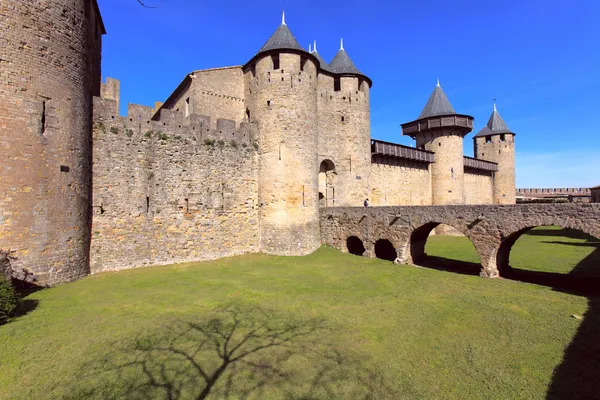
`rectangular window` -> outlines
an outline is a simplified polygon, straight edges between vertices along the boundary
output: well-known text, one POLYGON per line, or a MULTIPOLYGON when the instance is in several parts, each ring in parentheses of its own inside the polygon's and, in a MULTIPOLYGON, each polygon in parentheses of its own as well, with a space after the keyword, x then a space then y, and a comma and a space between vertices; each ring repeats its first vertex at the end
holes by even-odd
POLYGON ((190 101, 189 96, 185 101, 185 117, 188 117, 190 114, 190 101))
POLYGON ((335 77, 334 80, 334 91, 341 91, 341 79, 339 77, 335 77))
POLYGON ((280 68, 280 59, 279 54, 275 54, 271 56, 273 67, 274 70, 276 70, 280 68))
POLYGON ((503 141, 505 141, 505 134, 501 134, 500 136, 500 140, 503 141))
POLYGON ((492 137, 490 136, 486 136, 486 143, 491 143, 492 141, 492 137))

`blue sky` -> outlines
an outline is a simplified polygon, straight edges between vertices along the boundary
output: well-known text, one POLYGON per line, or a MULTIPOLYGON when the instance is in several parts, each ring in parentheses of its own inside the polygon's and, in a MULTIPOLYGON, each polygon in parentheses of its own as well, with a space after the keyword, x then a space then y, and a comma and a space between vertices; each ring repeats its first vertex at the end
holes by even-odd
POLYGON ((252 57, 279 25, 282 8, 286 10, 286 22, 301 45, 306 47, 316 38, 320 54, 328 61, 334 57, 343 36, 345 48, 357 66, 374 81, 371 96, 371 136, 375 138, 411 145, 410 138, 401 136, 399 124, 416 119, 439 78, 442 86, 457 112, 475 116, 475 131, 465 138, 465 155, 472 155, 472 136, 485 125, 492 110, 493 98, 497 99, 498 110, 511 129, 516 132, 517 187, 587 187, 600 184, 600 4, 598 0, 475 0, 367 1, 339 0, 303 1, 281 0, 145 0, 147 4, 160 6, 155 9, 142 8, 135 0, 98 0, 107 30, 103 46, 103 75, 121 80, 122 113, 126 112, 126 103, 151 105, 156 101, 164 101, 188 72, 200 69, 243 64, 252 57))

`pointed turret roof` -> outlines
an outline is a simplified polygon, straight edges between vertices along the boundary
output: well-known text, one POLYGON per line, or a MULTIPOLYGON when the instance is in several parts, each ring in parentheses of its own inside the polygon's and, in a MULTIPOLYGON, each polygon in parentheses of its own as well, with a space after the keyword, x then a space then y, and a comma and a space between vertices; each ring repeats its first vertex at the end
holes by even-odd
POLYGON ((317 48, 316 39, 314 42, 314 47, 312 51, 310 51, 310 55, 311 54, 317 58, 320 64, 320 68, 326 71, 331 72, 332 72, 331 68, 330 68, 328 63, 324 60, 322 56, 318 53, 317 48))
POLYGON ((485 127, 481 131, 477 133, 474 137, 488 136, 492 135, 505 134, 516 134, 510 130, 507 125, 498 112, 495 103, 494 104, 493 111, 485 127))
POLYGON ((296 39, 289 29, 285 21, 285 12, 282 15, 282 23, 268 40, 262 47, 257 54, 268 51, 282 49, 289 49, 305 51, 298 43, 296 39))
POLYGON ((448 99, 440 85, 439 80, 434 90, 420 115, 417 119, 422 119, 434 116, 449 115, 457 114, 456 113, 453 107, 450 103, 448 99))
POLYGON ((345 50, 343 46, 343 40, 342 38, 340 48, 336 55, 329 65, 331 71, 337 74, 347 74, 364 75, 354 64, 345 50))

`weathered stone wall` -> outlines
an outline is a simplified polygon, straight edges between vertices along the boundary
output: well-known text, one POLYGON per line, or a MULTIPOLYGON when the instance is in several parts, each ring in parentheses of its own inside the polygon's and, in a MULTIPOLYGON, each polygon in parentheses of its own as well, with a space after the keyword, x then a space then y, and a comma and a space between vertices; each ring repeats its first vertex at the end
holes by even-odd
POLYGON ((516 204, 515 165, 515 148, 514 135, 510 134, 504 135, 491 135, 491 142, 486 142, 486 137, 478 137, 474 138, 474 153, 476 158, 498 163, 498 170, 495 174, 494 185, 494 204, 516 204))
POLYGON ((242 66, 235 66, 191 72, 191 85, 183 91, 169 108, 175 111, 192 114, 200 114, 209 116, 213 122, 212 129, 216 129, 215 123, 218 118, 229 119, 239 123, 246 120, 244 101, 244 84, 242 66))
POLYGON ((494 204, 494 177, 492 172, 469 168, 465 168, 464 173, 464 204, 494 204))
POLYGON ((431 177, 428 163, 414 161, 382 156, 373 156, 371 167, 371 193, 370 204, 374 206, 428 205, 432 205, 431 177))
POLYGON ((94 0, 65 0, 43 1, 3 0, 0 5, 0 194, 0 249, 13 251, 15 266, 28 268, 37 275, 39 284, 51 284, 73 280, 85 275, 89 270, 91 167, 91 134, 92 94, 99 94, 102 23, 94 0))
POLYGON ((366 250, 364 255, 372 257, 375 255, 375 243, 381 239, 389 240, 397 251, 398 261, 404 263, 414 263, 424 255, 426 241, 431 231, 440 224, 445 224, 455 228, 471 240, 480 258, 482 266, 481 275, 487 277, 497 277, 510 269, 508 264, 510 251, 513 245, 522 234, 533 227, 552 225, 579 230, 600 239, 600 204, 572 204, 487 205, 421 206, 399 207, 341 207, 320 209, 322 243, 348 252, 347 239, 353 235, 362 241, 366 250))
POLYGON ((253 144, 252 125, 244 124, 237 129, 235 121, 219 120, 217 130, 206 130, 210 123, 209 117, 195 115, 185 118, 179 113, 163 111, 159 121, 151 121, 152 110, 148 107, 130 105, 128 117, 118 117, 115 100, 95 98, 94 114, 94 181, 91 271, 96 272, 150 265, 211 259, 259 250, 257 175, 257 152, 253 144))
POLYGON ((261 251, 272 254, 299 255, 310 253, 320 246, 318 212, 317 104, 316 100, 317 74, 315 61, 309 57, 302 67, 300 54, 279 53, 279 69, 273 69, 272 55, 266 54, 255 61, 248 68, 245 80, 247 86, 247 105, 253 120, 257 123, 259 135, 259 190, 261 242, 261 251))
POLYGON ((340 91, 334 91, 334 77, 326 73, 319 73, 317 100, 319 139, 319 163, 325 160, 330 160, 335 166, 335 187, 330 191, 336 195, 333 200, 337 206, 361 206, 369 194, 371 166, 370 111, 370 89, 368 83, 357 77, 340 77, 340 91))
POLYGON ((432 203, 436 205, 453 204, 464 204, 464 168, 463 141, 462 137, 451 128, 442 128, 422 133, 417 136, 416 146, 435 153, 435 162, 431 164, 432 199, 432 203))

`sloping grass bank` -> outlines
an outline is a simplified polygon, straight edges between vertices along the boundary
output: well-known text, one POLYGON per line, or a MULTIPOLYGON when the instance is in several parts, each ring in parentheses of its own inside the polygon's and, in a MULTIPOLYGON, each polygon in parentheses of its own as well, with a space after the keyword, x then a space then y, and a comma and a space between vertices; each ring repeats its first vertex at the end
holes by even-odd
MULTIPOLYGON (((452 399, 545 398, 556 370, 583 322, 571 315, 583 316, 588 308, 588 298, 537 285, 507 280, 486 280, 479 277, 405 266, 343 254, 325 247, 307 257, 244 256, 212 261, 100 274, 70 284, 34 293, 27 298, 30 305, 38 303, 33 311, 0 328, 0 399, 86 398, 261 398, 377 398, 452 399)), ((528 265, 539 266, 546 253, 558 259, 566 247, 572 256, 562 269, 566 273, 571 263, 588 258, 594 247, 542 242, 542 235, 526 235, 515 246, 524 246, 524 253, 515 247, 515 256, 528 265), (526 252, 546 245, 544 250, 526 252)), ((469 259, 470 244, 462 238, 431 237, 428 254, 452 247, 456 258, 469 259)), ((584 243, 585 239, 556 240, 556 235, 546 241, 584 243)))

